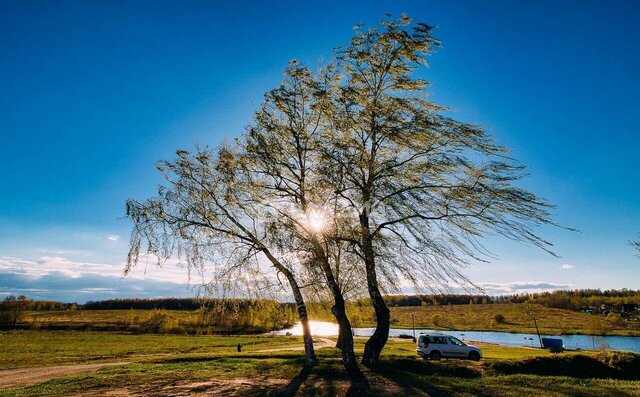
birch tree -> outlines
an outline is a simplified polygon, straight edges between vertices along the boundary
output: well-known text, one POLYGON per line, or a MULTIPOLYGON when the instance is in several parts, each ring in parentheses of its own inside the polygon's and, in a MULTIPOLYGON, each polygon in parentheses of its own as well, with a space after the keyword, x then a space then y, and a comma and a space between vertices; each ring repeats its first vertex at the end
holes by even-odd
POLYGON ((309 366, 317 363, 310 331, 306 306, 296 272, 296 264, 291 262, 274 237, 277 233, 270 212, 259 206, 261 193, 238 172, 237 155, 230 148, 222 148, 218 153, 199 148, 192 154, 185 151, 178 151, 176 160, 160 162, 158 167, 166 179, 166 185, 159 188, 158 195, 143 202, 129 200, 126 205, 127 215, 133 223, 129 254, 125 271, 127 272, 139 262, 141 250, 156 255, 161 262, 176 256, 184 258, 190 270, 206 268, 213 273, 214 287, 219 287, 218 292, 235 288, 246 294, 260 285, 263 273, 259 260, 265 260, 280 275, 284 276, 293 294, 302 328, 306 359, 305 364, 309 366))
POLYGON ((549 204, 534 194, 519 187, 517 182, 526 175, 524 167, 509 157, 507 148, 497 144, 478 126, 458 121, 448 116, 446 108, 430 101, 427 95, 428 83, 415 73, 427 64, 427 58, 440 43, 432 34, 432 27, 422 23, 412 24, 408 17, 403 17, 396 21, 383 21, 378 29, 357 30, 349 45, 338 49, 333 67, 342 78, 331 92, 331 105, 325 113, 331 128, 325 128, 326 164, 333 169, 328 172, 344 206, 350 208, 352 222, 359 230, 356 246, 364 264, 368 291, 376 315, 377 327, 365 346, 363 364, 370 365, 376 363, 388 338, 390 323, 389 312, 382 294, 407 282, 418 288, 437 288, 451 282, 467 280, 459 271, 472 259, 482 260, 487 253, 480 240, 486 234, 495 234, 533 245, 551 253, 551 244, 536 234, 537 226, 552 223, 549 204))
POLYGON ((344 365, 352 368, 357 364, 353 348, 353 334, 348 316, 343 292, 348 288, 347 281, 349 272, 340 274, 350 263, 342 241, 335 238, 337 230, 341 233, 344 226, 340 220, 340 209, 336 205, 335 195, 325 181, 320 162, 321 148, 326 143, 321 141, 323 129, 326 125, 325 110, 328 98, 325 91, 332 82, 330 75, 322 74, 315 77, 311 71, 294 61, 287 67, 282 85, 266 94, 264 103, 255 115, 255 123, 239 141, 243 149, 245 157, 242 163, 249 174, 253 175, 254 183, 268 195, 262 197, 263 202, 279 214, 283 227, 279 230, 288 230, 295 235, 291 240, 299 242, 293 250, 310 271, 316 273, 324 286, 329 289, 333 302, 331 310, 339 326, 337 347, 341 349, 344 365))

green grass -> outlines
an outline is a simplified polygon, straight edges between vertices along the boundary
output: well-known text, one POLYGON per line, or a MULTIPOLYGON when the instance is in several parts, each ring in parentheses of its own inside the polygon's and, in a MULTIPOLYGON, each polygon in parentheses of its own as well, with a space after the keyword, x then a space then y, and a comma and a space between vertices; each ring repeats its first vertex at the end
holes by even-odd
MULTIPOLYGON (((296 390, 298 395, 342 395, 357 388, 356 395, 363 394, 365 388, 362 379, 354 380, 343 370, 337 349, 329 348, 318 350, 320 364, 309 373, 301 372, 302 351, 257 352, 257 350, 300 345, 300 338, 247 336, 232 337, 214 336, 132 335, 80 332, 24 331, 0 333, 0 362, 3 368, 66 364, 97 361, 133 361, 130 365, 105 368, 95 372, 48 381, 28 387, 0 390, 0 397, 17 396, 36 396, 103 395, 107 393, 170 394, 195 395, 199 392, 212 394, 239 393, 250 395, 274 395, 277 391, 296 390), (239 341, 245 346, 242 353, 236 353, 235 346, 239 341)), ((389 340, 379 365, 372 369, 362 368, 368 387, 366 394, 373 395, 488 396, 565 396, 640 396, 640 380, 597 379, 597 374, 584 378, 536 375, 521 371, 531 371, 531 363, 539 362, 538 368, 543 368, 549 360, 566 360, 571 363, 573 357, 594 362, 600 353, 592 352, 553 354, 537 349, 479 344, 486 358, 479 362, 452 360, 425 362, 416 358, 414 344, 409 340, 389 340)), ((357 353, 361 354, 365 339, 357 338, 355 344, 357 353)))
MULTIPOLYGON (((34 311, 26 312, 22 321, 28 324, 38 323, 41 324, 53 324, 57 325, 80 324, 103 325, 114 325, 127 324, 135 320, 139 321, 144 319, 153 311, 149 310, 129 310, 75 310, 53 311, 34 311)), ((171 317, 180 322, 196 322, 199 314, 195 311, 181 310, 172 310, 167 312, 171 317)))
POLYGON ((237 343, 242 343, 244 351, 253 351, 261 349, 269 349, 301 341, 299 337, 229 336, 204 336, 133 334, 128 334, 69 331, 12 331, 0 333, 0 369, 112 361, 119 361, 157 355, 198 354, 215 354, 235 352, 237 343))

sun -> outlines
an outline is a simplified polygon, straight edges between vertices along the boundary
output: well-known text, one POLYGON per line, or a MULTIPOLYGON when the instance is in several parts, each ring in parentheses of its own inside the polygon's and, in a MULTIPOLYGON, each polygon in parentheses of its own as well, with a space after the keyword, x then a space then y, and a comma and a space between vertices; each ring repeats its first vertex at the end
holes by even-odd
POLYGON ((307 224, 310 229, 315 233, 320 233, 325 229, 326 225, 326 218, 324 212, 317 209, 313 209, 308 212, 307 217, 307 224))

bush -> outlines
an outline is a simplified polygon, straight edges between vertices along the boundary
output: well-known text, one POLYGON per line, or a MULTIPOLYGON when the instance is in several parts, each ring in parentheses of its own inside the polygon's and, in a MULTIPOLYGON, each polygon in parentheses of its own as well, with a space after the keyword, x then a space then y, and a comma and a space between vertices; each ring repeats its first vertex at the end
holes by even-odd
POLYGON ((498 323, 501 324, 505 322, 506 321, 505 316, 499 313, 494 316, 494 320, 498 323))
POLYGON ((154 309, 143 322, 142 324, 144 328, 147 332, 156 333, 160 333, 165 327, 169 321, 170 317, 165 310, 161 309, 154 309))
POLYGON ((631 376, 635 374, 635 378, 640 378, 640 354, 637 354, 629 352, 601 352, 595 357, 599 360, 610 366, 619 370, 626 374, 631 376))
POLYGON ((615 313, 609 313, 606 318, 608 322, 612 325, 617 326, 621 326, 625 325, 625 321, 624 320, 619 314, 615 313))
POLYGON ((164 332, 170 334, 182 335, 186 335, 187 334, 187 330, 183 326, 179 325, 178 326, 174 326, 165 330, 164 332))
POLYGON ((441 325, 443 321, 443 317, 439 314, 435 314, 432 316, 432 320, 435 326, 439 326, 441 325))
POLYGON ((28 297, 22 295, 18 297, 11 295, 0 301, 0 325, 7 325, 15 327, 22 319, 24 313, 28 308, 31 302, 26 298, 28 297))

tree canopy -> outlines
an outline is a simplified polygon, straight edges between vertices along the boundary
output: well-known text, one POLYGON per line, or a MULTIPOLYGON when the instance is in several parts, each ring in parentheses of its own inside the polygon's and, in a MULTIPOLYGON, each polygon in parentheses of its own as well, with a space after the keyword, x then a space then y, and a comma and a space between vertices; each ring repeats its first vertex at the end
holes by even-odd
POLYGON ((407 288, 441 290, 452 284, 475 288, 460 270, 475 260, 485 260, 490 255, 481 242, 486 235, 498 235, 537 247, 553 255, 552 244, 538 234, 541 225, 555 225, 551 215, 552 205, 519 185, 527 170, 479 126, 453 119, 447 108, 430 101, 424 71, 428 58, 441 43, 432 35, 433 27, 402 17, 397 20, 384 19, 376 29, 357 27, 349 45, 336 48, 334 58, 315 72, 293 60, 285 70, 283 83, 267 93, 245 134, 217 149, 197 148, 194 153, 178 150, 176 159, 158 164, 168 183, 159 189, 158 196, 142 203, 132 200, 127 203, 127 212, 134 224, 127 270, 139 260, 141 246, 164 261, 174 255, 185 257, 189 269, 212 268, 217 293, 233 289, 251 293, 279 285, 272 275, 284 275, 294 295, 304 325, 306 312, 303 294, 332 299, 331 309, 340 327, 338 342, 346 366, 355 365, 351 325, 347 312, 347 300, 368 295, 376 314, 377 328, 365 346, 363 364, 374 364, 387 341, 390 325, 389 310, 382 294, 407 288))

